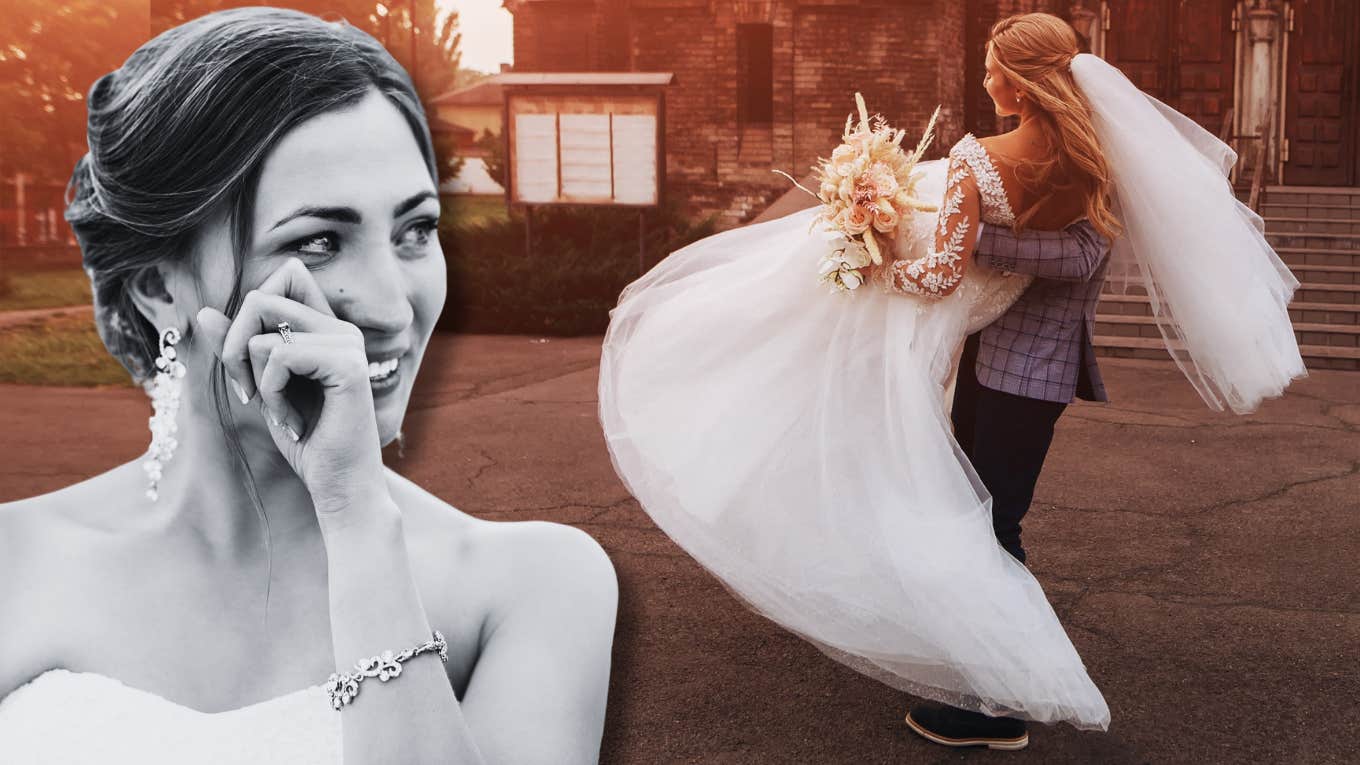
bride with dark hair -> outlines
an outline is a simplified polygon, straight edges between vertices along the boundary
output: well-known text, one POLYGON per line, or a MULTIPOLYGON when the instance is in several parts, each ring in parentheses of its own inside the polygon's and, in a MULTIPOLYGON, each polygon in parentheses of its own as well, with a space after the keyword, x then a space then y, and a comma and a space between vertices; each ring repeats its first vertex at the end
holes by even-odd
POLYGON ((287 10, 247 8, 209 14, 157 36, 89 90, 88 152, 74 169, 67 213, 92 281, 100 337, 154 400, 147 457, 56 492, 0 508, 0 762, 249 762, 253 763, 590 762, 599 758, 617 595, 611 563, 593 539, 569 527, 545 523, 489 523, 467 516, 384 467, 379 449, 399 436, 413 382, 445 298, 445 261, 435 232, 440 206, 430 131, 408 75, 374 39, 349 25, 287 10))

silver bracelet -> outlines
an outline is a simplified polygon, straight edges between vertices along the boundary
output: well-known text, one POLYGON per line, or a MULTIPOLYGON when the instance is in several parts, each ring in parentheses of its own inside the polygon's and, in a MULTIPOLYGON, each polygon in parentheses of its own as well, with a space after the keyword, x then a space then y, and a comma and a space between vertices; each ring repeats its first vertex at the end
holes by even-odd
POLYGON ((353 701, 358 695, 361 683, 368 678, 377 677, 382 683, 401 675, 402 664, 414 657, 426 653, 436 652, 442 662, 447 662, 447 644, 443 635, 438 630, 434 630, 432 639, 419 645, 394 654, 390 649, 379 655, 358 661, 353 672, 331 674, 325 686, 333 708, 338 711, 353 701))

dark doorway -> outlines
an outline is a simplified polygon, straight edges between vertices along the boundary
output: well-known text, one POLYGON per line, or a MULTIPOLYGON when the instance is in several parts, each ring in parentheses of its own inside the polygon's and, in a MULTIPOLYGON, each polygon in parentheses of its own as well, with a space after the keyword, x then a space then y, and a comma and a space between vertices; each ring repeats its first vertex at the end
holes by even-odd
POLYGON ((1220 135, 1227 112, 1232 105, 1235 50, 1235 33, 1232 28, 1234 1, 1230 0, 1108 0, 1109 27, 1106 33, 1106 59, 1121 70, 1143 90, 1192 118, 1212 133, 1220 135))
POLYGON ((1290 5, 1289 32, 1285 87, 1285 133, 1288 149, 1284 172, 1284 181, 1290 185, 1347 186, 1360 183, 1360 159, 1357 155, 1360 142, 1360 110, 1357 106, 1357 71, 1360 67, 1360 6, 1353 0, 1294 0, 1290 5))

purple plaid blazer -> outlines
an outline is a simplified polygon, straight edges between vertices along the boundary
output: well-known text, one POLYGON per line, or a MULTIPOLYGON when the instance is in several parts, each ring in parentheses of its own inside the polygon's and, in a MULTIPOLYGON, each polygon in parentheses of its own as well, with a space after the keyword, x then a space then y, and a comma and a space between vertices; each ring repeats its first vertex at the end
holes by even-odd
POLYGON ((1092 343, 1095 310, 1108 261, 1110 242, 1084 220, 1059 231, 1030 230, 1015 234, 1008 226, 984 225, 973 255, 978 265, 1037 277, 1006 313, 982 330, 975 370, 979 383, 992 389, 1039 400, 1068 403, 1075 397, 1097 401, 1108 401, 1092 343))

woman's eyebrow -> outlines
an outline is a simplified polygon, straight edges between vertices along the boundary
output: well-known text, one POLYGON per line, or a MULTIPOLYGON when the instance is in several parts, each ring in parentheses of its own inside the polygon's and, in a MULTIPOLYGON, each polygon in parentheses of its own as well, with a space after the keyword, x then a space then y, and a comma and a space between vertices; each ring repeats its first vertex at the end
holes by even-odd
POLYGON ((438 196, 432 190, 425 190, 411 196, 394 207, 393 213, 393 217, 400 217, 412 210, 427 199, 433 199, 438 200, 438 196))
POLYGON ((298 209, 277 221, 269 230, 271 231, 298 217, 308 217, 317 218, 352 224, 360 224, 363 216, 356 210, 348 207, 326 207, 306 206, 298 209))
MULTIPOLYGON (((343 207, 306 206, 298 209, 277 221, 269 230, 273 230, 298 217, 308 217, 317 218, 358 225, 362 222, 362 216, 355 208, 343 207)), ((407 198, 395 206, 393 210, 393 217, 400 217, 416 207, 427 199, 438 199, 437 195, 433 191, 424 190, 407 198)))

